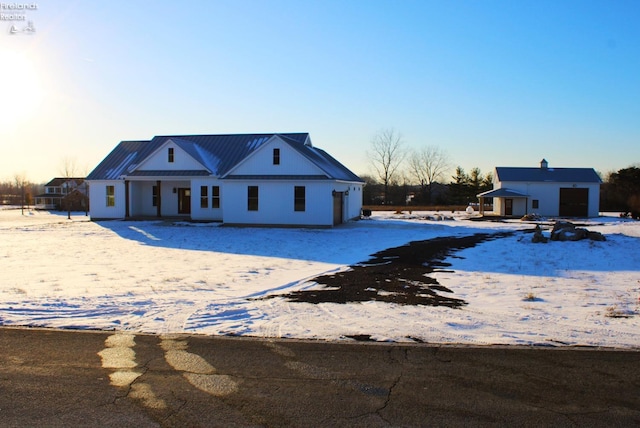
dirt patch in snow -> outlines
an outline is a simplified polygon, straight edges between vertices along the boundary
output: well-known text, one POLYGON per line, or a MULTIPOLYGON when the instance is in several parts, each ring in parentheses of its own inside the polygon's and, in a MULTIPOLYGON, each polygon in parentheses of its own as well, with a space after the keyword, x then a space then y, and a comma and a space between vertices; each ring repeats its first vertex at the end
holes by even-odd
POLYGON ((371 259, 351 266, 348 270, 333 274, 319 276, 311 280, 324 287, 320 289, 295 291, 284 295, 272 295, 265 298, 284 297, 293 302, 322 303, 346 303, 370 301, 377 301, 407 305, 445 306, 453 308, 458 308, 467 304, 464 300, 452 297, 453 291, 439 284, 436 279, 427 275, 439 271, 443 271, 452 265, 442 261, 453 255, 456 251, 473 247, 480 243, 512 235, 511 231, 491 234, 482 233, 460 237, 443 237, 420 241, 414 241, 402 246, 387 249, 374 254, 371 259))

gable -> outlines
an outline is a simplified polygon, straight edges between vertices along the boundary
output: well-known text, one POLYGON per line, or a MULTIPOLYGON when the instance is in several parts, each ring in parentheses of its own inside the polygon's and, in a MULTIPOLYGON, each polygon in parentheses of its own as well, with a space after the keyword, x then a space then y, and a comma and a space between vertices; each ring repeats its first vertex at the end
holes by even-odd
POLYGON ((159 176, 163 175, 200 176, 211 175, 222 177, 232 174, 269 175, 303 175, 315 178, 327 178, 355 182, 364 182, 360 178, 326 152, 312 145, 308 133, 287 133, 283 134, 245 134, 157 136, 148 141, 121 141, 85 179, 90 180, 115 180, 133 176, 159 176), (281 163, 277 169, 273 168, 273 148, 281 149, 281 163), (174 149, 174 162, 168 162, 168 148, 174 149), (278 147, 272 147, 277 141, 278 147))
POLYGON ((329 178, 325 172, 311 161, 294 148, 294 146, 278 136, 274 136, 266 142, 231 169, 225 178, 231 178, 239 176, 272 176, 285 175, 294 176, 324 176, 324 178, 329 178))
POLYGON ((138 165, 128 170, 129 174, 135 171, 201 171, 203 172, 207 170, 200 160, 196 159, 198 156, 197 151, 190 142, 168 139, 138 165))

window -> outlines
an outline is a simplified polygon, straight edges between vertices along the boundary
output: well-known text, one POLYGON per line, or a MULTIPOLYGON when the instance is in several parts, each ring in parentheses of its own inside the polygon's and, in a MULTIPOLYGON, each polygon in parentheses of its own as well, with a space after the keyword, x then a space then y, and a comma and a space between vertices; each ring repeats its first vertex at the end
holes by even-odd
POLYGON ((248 186, 248 210, 251 211, 258 211, 258 186, 248 186))
POLYGON ((115 205, 115 188, 113 185, 110 185, 106 186, 106 206, 109 207, 114 207, 115 205))
POLYGON ((174 148, 168 148, 168 161, 169 163, 173 163, 174 161, 174 148))
POLYGON ((200 207, 203 208, 208 208, 208 187, 206 186, 201 186, 201 195, 200 199, 201 199, 200 207))
POLYGON ((218 186, 212 186, 212 208, 220 208, 220 187, 218 186))
POLYGON ((273 151, 273 165, 279 165, 280 163, 280 149, 278 148, 274 148, 273 151))
POLYGON ((294 211, 305 211, 306 199, 306 188, 303 186, 294 186, 294 211))
POLYGON ((157 207, 158 205, 158 186, 156 185, 155 184, 152 188, 152 205, 153 207, 157 207))
POLYGON ((539 209, 539 200, 533 199, 532 202, 532 208, 535 209, 539 209))

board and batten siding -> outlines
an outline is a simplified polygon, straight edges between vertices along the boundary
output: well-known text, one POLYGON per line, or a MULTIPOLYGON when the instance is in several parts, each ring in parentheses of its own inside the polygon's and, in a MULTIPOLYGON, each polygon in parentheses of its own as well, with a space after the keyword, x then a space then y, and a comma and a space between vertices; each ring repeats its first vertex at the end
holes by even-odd
POLYGON ((193 220, 204 221, 223 221, 223 202, 225 198, 225 192, 223 183, 216 178, 203 178, 201 179, 192 179, 191 184, 192 195, 191 198, 191 217, 193 220), (220 207, 214 209, 212 203, 213 199, 213 187, 218 185, 219 189, 220 207), (201 186, 205 186, 207 190, 207 207, 203 208, 201 205, 201 186))
POLYGON ((100 219, 125 218, 125 186, 123 180, 100 180, 90 182, 90 197, 91 215, 92 219, 100 219), (114 190, 114 206, 107 206, 107 186, 113 186, 114 190))
POLYGON ((322 170, 288 144, 276 137, 274 137, 253 153, 237 165, 230 173, 231 175, 326 175, 322 170), (273 164, 274 149, 279 149, 279 164, 273 164))
POLYGON ((229 180, 225 182, 224 196, 222 204, 225 215, 223 223, 230 224, 257 225, 290 225, 329 226, 333 225, 332 197, 333 183, 329 182, 309 181, 295 181, 275 180, 258 182, 247 180, 229 180), (294 211, 294 192, 295 186, 305 186, 305 211, 294 211), (248 186, 258 186, 258 211, 252 211, 248 209, 248 186))
POLYGON ((204 169, 203 165, 198 162, 190 155, 173 142, 170 140, 165 144, 164 144, 154 153, 142 162, 136 169, 141 171, 156 170, 172 171, 173 170, 200 170, 204 169), (168 152, 170 148, 173 149, 173 162, 169 162, 168 152))

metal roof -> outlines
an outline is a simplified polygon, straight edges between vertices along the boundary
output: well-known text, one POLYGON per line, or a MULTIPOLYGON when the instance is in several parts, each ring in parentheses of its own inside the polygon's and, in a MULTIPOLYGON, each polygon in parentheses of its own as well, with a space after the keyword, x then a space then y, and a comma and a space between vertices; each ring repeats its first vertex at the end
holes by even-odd
POLYGON ((61 177, 57 177, 50 180, 47 184, 46 182, 45 187, 57 187, 62 186, 65 182, 74 181, 78 185, 82 184, 86 178, 82 177, 67 177, 69 178, 61 177))
POLYGON ((524 167, 496 167, 496 177, 498 181, 503 182, 569 182, 592 183, 602 183, 600 178, 593 168, 546 168, 524 167))
POLYGON ((137 170, 127 175, 133 177, 159 177, 163 176, 180 177, 202 176, 206 176, 210 175, 209 171, 205 170, 137 170))
POLYGON ((493 197, 512 198, 525 198, 530 196, 520 192, 506 188, 500 188, 498 189, 491 190, 475 195, 478 197, 485 197, 489 198, 493 197))
POLYGON ((226 179, 241 180, 325 180, 328 178, 324 175, 230 175, 224 178, 226 179))
MULTIPOLYGON (((309 137, 309 133, 291 133, 277 134, 270 134, 193 135, 157 136, 148 141, 123 141, 117 145, 107 157, 87 176, 87 180, 111 180, 131 176, 140 176, 147 173, 140 171, 134 171, 137 166, 168 141, 172 141, 210 171, 211 175, 222 177, 226 174, 236 165, 274 136, 277 136, 299 152, 325 172, 329 179, 363 182, 360 178, 335 159, 325 152, 312 146, 309 137)), ((170 171, 153 171, 153 176, 172 175, 170 171)), ((189 171, 189 175, 193 175, 193 171, 189 171)))

